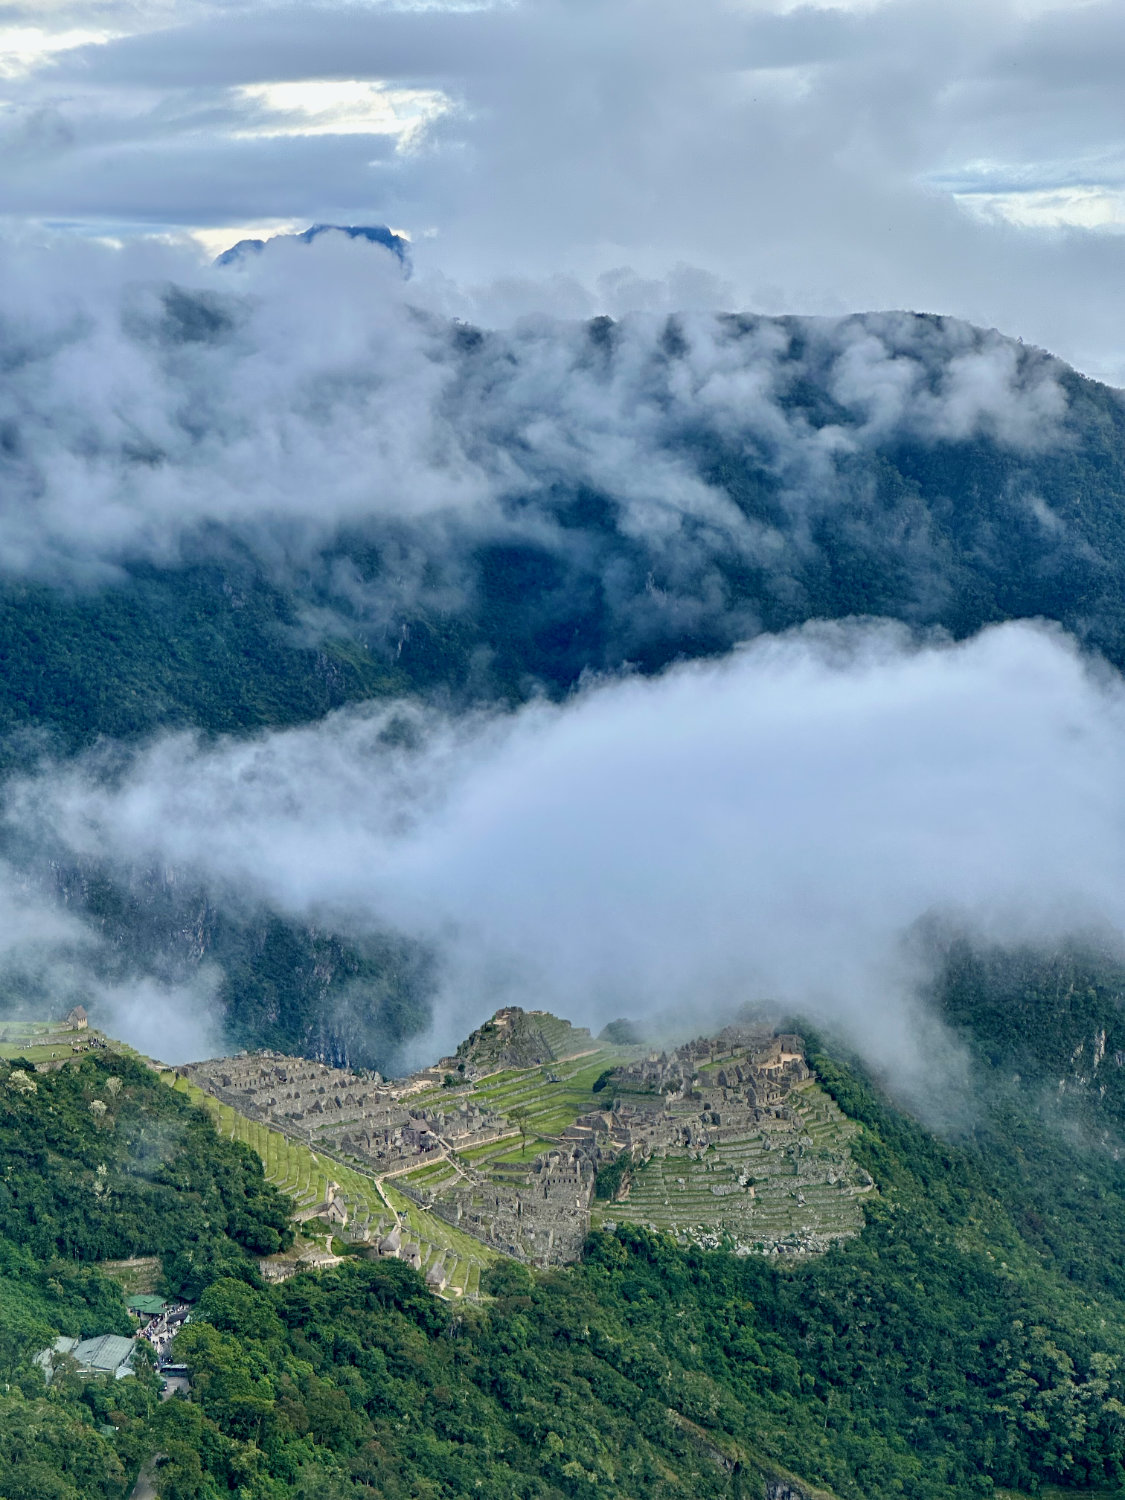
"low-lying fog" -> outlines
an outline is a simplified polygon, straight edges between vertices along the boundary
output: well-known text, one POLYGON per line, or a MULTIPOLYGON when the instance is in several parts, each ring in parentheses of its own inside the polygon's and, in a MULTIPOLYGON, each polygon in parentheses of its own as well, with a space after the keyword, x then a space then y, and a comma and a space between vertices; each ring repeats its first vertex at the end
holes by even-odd
MULTIPOLYGON (((879 624, 810 627, 782 638, 762 638, 719 662, 678 667, 653 680, 626 677, 592 683, 568 702, 455 720, 403 706, 343 711, 309 727, 210 744, 190 734, 166 736, 122 762, 120 753, 45 768, 9 790, 8 821, 77 855, 105 857, 123 868, 170 867, 207 887, 217 902, 255 903, 349 934, 390 924, 439 948, 443 988, 420 1057, 448 1047, 501 1003, 544 1006, 595 1028, 622 1014, 696 1033, 742 1002, 762 997, 839 1029, 880 1069, 891 1069, 916 1093, 944 1054, 939 1030, 918 1002, 920 974, 905 938, 918 918, 939 911, 993 938, 1048 942, 1092 922, 1125 929, 1125 698, 1121 680, 1053 629, 1021 622, 997 627, 963 643, 912 640, 904 630, 879 624)), ((116 997, 117 1022, 132 1038, 151 1041, 161 1002, 151 986, 141 1007, 116 997)))

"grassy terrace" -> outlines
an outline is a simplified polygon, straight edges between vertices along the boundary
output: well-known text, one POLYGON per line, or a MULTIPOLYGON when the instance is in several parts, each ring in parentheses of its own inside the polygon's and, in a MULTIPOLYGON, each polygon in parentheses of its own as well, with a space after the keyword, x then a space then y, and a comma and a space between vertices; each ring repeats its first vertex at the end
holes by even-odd
POLYGON ((89 1050, 91 1031, 65 1031, 59 1024, 48 1022, 6 1021, 0 1023, 0 1059, 9 1060, 22 1058, 32 1063, 69 1059, 78 1053, 89 1050))
POLYGON ((65 1042, 34 1045, 28 1044, 14 1044, 0 1043, 0 1059, 9 1060, 24 1059, 32 1063, 70 1059, 75 1055, 76 1048, 65 1042))
MULTIPOLYGON (((585 1056, 526 1069, 510 1069, 490 1075, 463 1089, 441 1091, 430 1101, 447 1108, 461 1098, 508 1117, 511 1131, 500 1139, 458 1153, 458 1159, 475 1170, 487 1173, 531 1164, 537 1155, 554 1147, 564 1130, 582 1115, 611 1101, 605 1094, 593 1094, 593 1085, 602 1073, 632 1054, 623 1049, 601 1046, 585 1056)), ((430 1167, 403 1176, 409 1186, 436 1188, 453 1184, 454 1170, 430 1167)))
POLYGON ((522 1146, 518 1141, 506 1140, 500 1144, 501 1150, 488 1158, 489 1164, 503 1165, 508 1164, 529 1164, 541 1153, 550 1149, 555 1144, 553 1140, 529 1135, 522 1146))
POLYGON ((457 1176, 456 1168, 447 1160, 423 1166, 415 1171, 401 1174, 402 1180, 413 1186, 419 1186, 436 1181, 457 1176))
MULTIPOLYGON (((449 1284, 446 1294, 476 1295, 479 1291, 481 1269, 498 1257, 479 1242, 412 1203, 388 1182, 380 1188, 372 1177, 246 1117, 177 1076, 172 1085, 208 1109, 223 1135, 247 1144, 262 1160, 267 1178, 293 1199, 296 1213, 324 1201, 330 1181, 338 1184, 349 1213, 349 1225, 368 1226, 376 1240, 388 1232, 398 1216, 404 1238, 420 1243, 423 1272, 442 1256, 449 1284)), ((440 1162, 422 1171, 453 1170, 440 1162)))
POLYGON ((8 1061, 20 1058, 32 1063, 67 1061, 96 1049, 138 1057, 136 1051, 126 1044, 106 1036, 92 1027, 81 1030, 65 1030, 59 1022, 20 1021, 0 1021, 0 1059, 8 1061))
MULTIPOLYGON (((422 1104, 448 1109, 462 1099, 509 1116, 510 1131, 501 1138, 457 1153, 456 1160, 470 1169, 497 1176, 530 1165, 537 1155, 554 1147, 563 1131, 583 1114, 609 1101, 605 1096, 593 1094, 593 1084, 606 1069, 618 1064, 627 1053, 620 1049, 600 1047, 587 1056, 527 1069, 508 1069, 456 1090, 436 1090, 412 1097, 411 1105, 422 1104)), ((442 1189, 454 1186, 461 1174, 455 1164, 448 1160, 429 1164, 394 1177, 394 1181, 409 1189, 439 1193, 442 1189)))
POLYGON ((518 1107, 527 1108, 529 1121, 544 1134, 552 1134, 549 1123, 561 1130, 579 1115, 596 1106, 599 1101, 592 1093, 593 1084, 606 1069, 621 1063, 627 1054, 617 1049, 603 1047, 583 1058, 520 1071, 493 1075, 482 1080, 472 1088, 473 1097, 504 1113, 518 1107), (556 1077, 558 1082, 548 1082, 548 1075, 556 1077))
POLYGON ((156 1293, 160 1283, 163 1267, 159 1257, 147 1257, 136 1257, 124 1260, 106 1260, 98 1263, 98 1271, 118 1282, 127 1296, 156 1293))
POLYGON ((700 1161, 684 1153, 655 1158, 635 1174, 627 1198, 595 1209, 595 1220, 639 1223, 680 1235, 706 1230, 727 1235, 747 1246, 766 1246, 811 1234, 827 1238, 855 1233, 862 1227, 862 1211, 856 1191, 847 1181, 831 1183, 824 1180, 826 1169, 835 1163, 842 1174, 850 1165, 848 1146, 857 1129, 822 1090, 814 1085, 804 1087, 792 1102, 799 1122, 796 1131, 762 1131, 712 1147, 700 1161))
POLYGON ((500 1139, 478 1147, 474 1147, 457 1153, 458 1160, 479 1169, 483 1163, 487 1162, 511 1147, 514 1141, 518 1141, 518 1133, 514 1131, 511 1135, 506 1135, 500 1139))

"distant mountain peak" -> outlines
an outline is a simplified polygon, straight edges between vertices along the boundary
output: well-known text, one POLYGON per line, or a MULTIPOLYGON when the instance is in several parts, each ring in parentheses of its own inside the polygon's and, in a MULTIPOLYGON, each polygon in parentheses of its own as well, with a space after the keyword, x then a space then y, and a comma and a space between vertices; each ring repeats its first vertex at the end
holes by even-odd
POLYGON ((281 240, 298 240, 307 244, 325 233, 336 232, 353 239, 362 239, 390 250, 405 268, 409 270, 408 241, 385 226, 379 225, 343 225, 317 223, 298 234, 281 234, 265 239, 249 238, 241 240, 220 254, 215 261, 216 265, 238 264, 248 256, 260 254, 268 244, 281 240))

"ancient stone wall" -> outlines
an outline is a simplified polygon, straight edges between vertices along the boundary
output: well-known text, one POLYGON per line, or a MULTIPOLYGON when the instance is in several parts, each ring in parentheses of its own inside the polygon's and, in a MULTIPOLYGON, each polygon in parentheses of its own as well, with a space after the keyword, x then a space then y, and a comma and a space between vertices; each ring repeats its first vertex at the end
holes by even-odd
MULTIPOLYGON (((739 1026, 669 1051, 653 1051, 615 1069, 597 1107, 575 1118, 531 1164, 502 1149, 478 1158, 473 1150, 514 1135, 512 1120, 472 1095, 440 1090, 445 1073, 456 1070, 470 1080, 478 1067, 528 1054, 540 1060, 563 1048, 582 1049, 590 1034, 539 1012, 501 1011, 450 1059, 396 1083, 268 1051, 215 1060, 182 1070, 189 1078, 241 1112, 305 1140, 314 1148, 390 1178, 414 1201, 498 1250, 544 1265, 576 1259, 589 1230, 598 1166, 624 1152, 636 1162, 670 1163, 667 1207, 680 1191, 723 1199, 754 1196, 753 1183, 739 1165, 749 1148, 764 1162, 777 1162, 773 1137, 787 1141, 785 1174, 794 1194, 824 1186, 825 1163, 805 1165, 791 1106, 794 1091, 810 1078, 801 1037, 739 1026), (410 1174, 445 1160, 449 1167, 410 1181, 410 1174), (683 1185, 692 1173, 699 1180, 691 1191, 683 1185)), ((365 1226, 356 1222, 348 1231, 363 1240, 365 1226)))

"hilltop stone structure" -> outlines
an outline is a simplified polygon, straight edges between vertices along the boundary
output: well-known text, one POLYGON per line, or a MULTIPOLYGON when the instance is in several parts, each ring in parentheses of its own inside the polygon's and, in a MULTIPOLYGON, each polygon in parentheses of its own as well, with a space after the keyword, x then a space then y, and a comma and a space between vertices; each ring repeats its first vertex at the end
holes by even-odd
POLYGON ((478 1074, 514 1068, 526 1068, 553 1062, 564 1056, 575 1056, 595 1049, 594 1039, 587 1028, 574 1027, 544 1011, 526 1011, 513 1005, 498 1010, 490 1020, 471 1034, 458 1048, 455 1056, 442 1062, 478 1074))
POLYGON ((250 1118, 259 1120, 314 1147, 386 1174, 415 1167, 469 1146, 483 1144, 511 1131, 506 1122, 469 1102, 451 1097, 447 1108, 411 1106, 411 1095, 442 1080, 440 1069, 429 1069, 398 1084, 388 1084, 376 1073, 358 1073, 268 1051, 188 1065, 180 1070, 188 1079, 250 1118))
MULTIPOLYGON (((561 1083, 555 1069, 599 1051, 589 1032, 542 1013, 507 1007, 434 1067, 395 1082, 269 1051, 213 1060, 181 1069, 188 1078, 242 1113, 395 1187, 423 1209, 500 1252, 543 1265, 575 1260, 595 1219, 598 1171, 619 1161, 617 1201, 601 1209, 601 1219, 635 1219, 706 1241, 720 1234, 764 1248, 820 1249, 854 1221, 832 1206, 868 1186, 842 1157, 816 1149, 793 1105, 812 1078, 801 1037, 742 1025, 665 1052, 617 1048, 617 1063, 600 1076, 587 1108, 562 1125, 529 1162, 522 1149, 526 1111, 504 1105, 505 1078, 524 1070, 548 1085, 561 1083), (812 1228, 799 1245, 771 1207, 781 1195, 794 1211, 809 1205, 812 1228)), ((300 1213, 370 1247, 369 1254, 419 1262, 419 1247, 400 1225, 374 1235, 369 1219, 351 1221, 347 1204, 331 1182, 325 1198, 300 1213)), ((437 1262, 426 1269, 435 1287, 445 1273, 437 1262)))

